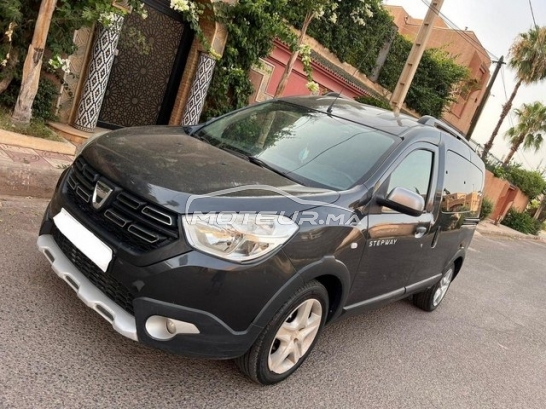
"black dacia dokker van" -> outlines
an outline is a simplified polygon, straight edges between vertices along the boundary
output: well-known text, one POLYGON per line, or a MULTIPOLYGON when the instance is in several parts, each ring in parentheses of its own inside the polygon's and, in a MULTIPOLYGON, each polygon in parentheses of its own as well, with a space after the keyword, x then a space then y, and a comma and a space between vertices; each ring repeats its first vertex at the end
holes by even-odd
POLYGON ((191 356, 214 358, 235 358, 241 370, 257 383, 270 384, 283 380, 298 368, 313 348, 325 323, 413 295, 413 303, 427 312, 435 309, 460 271, 478 220, 484 182, 484 164, 460 135, 433 117, 414 119, 333 96, 282 99, 254 105, 194 127, 148 127, 117 130, 89 141, 72 166, 63 173, 41 225, 38 247, 52 264, 53 270, 75 290, 82 301, 109 321, 120 334, 151 346, 191 356))

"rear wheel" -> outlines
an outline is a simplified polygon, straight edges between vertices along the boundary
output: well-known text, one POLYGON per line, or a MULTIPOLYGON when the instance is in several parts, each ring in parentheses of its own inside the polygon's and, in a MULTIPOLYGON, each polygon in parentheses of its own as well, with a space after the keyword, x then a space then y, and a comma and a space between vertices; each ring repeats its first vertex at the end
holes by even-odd
POLYGON ((236 363, 243 373, 256 382, 264 385, 277 383, 285 379, 297 370, 310 353, 315 344, 324 325, 328 309, 328 294, 323 285, 316 281, 311 281, 299 289, 281 308, 264 329, 256 341, 247 353, 241 357, 236 359, 236 363))
POLYGON ((418 307, 428 312, 435 310, 444 298, 448 290, 454 275, 454 265, 451 265, 446 271, 439 282, 432 287, 424 291, 413 296, 413 303, 418 307))

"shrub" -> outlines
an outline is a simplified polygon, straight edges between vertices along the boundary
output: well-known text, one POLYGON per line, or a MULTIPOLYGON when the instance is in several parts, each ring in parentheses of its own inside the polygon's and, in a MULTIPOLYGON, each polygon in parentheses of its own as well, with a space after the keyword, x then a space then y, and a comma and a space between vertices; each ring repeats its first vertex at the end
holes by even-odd
POLYGON ((542 223, 537 220, 533 219, 530 215, 524 212, 519 212, 512 208, 508 212, 506 216, 501 223, 506 226, 523 233, 528 234, 538 235, 538 234, 542 228, 542 223))
POLYGON ((480 214, 480 220, 485 220, 493 211, 494 205, 493 201, 487 198, 488 197, 483 197, 480 214))
POLYGON ((540 195, 546 188, 546 182, 539 171, 530 171, 517 167, 511 167, 507 169, 507 180, 519 187, 524 194, 531 200, 540 195))
POLYGON ((535 199, 531 201, 526 210, 527 213, 534 218, 537 212, 538 212, 540 213, 538 215, 538 220, 542 222, 546 221, 546 202, 543 204, 542 200, 535 199), (539 208, 541 209, 540 212, 539 212, 539 208))
MULTIPOLYGON (((46 78, 41 78, 36 96, 32 108, 32 118, 46 121, 55 119, 55 115, 53 113, 53 104, 54 100, 58 95, 59 90, 56 84, 52 81, 46 78)), ((13 80, 9 87, 0 96, 0 105, 11 111, 15 105, 18 95, 20 87, 20 80, 13 80)))
POLYGON ((365 96, 360 96, 355 98, 356 101, 365 104, 374 106, 388 110, 392 110, 392 108, 387 100, 383 99, 379 99, 371 96, 369 96, 363 95, 365 96))

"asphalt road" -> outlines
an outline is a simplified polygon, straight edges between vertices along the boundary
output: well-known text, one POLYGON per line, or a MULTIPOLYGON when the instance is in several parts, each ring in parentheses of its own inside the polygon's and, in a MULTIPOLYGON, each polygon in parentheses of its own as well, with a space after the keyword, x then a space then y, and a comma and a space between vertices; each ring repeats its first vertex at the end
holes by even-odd
POLYGON ((36 235, 46 201, 0 197, 0 408, 125 407, 166 408, 313 408, 318 407, 377 408, 477 408, 545 408, 546 397, 546 244, 534 241, 480 236, 475 238, 462 273, 453 284, 442 305, 434 313, 426 313, 403 301, 358 317, 345 320, 327 327, 314 352, 296 374, 287 381, 272 387, 261 387, 246 380, 230 361, 210 361, 189 359, 150 349, 120 336, 97 314, 83 305, 68 286, 56 277, 35 246, 36 235))

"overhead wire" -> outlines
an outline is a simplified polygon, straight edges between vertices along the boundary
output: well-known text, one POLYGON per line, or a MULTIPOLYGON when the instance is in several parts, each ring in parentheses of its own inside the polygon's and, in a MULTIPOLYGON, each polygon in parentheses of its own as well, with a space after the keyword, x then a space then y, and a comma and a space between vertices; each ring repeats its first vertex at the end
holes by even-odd
POLYGON ((518 149, 516 152, 523 160, 527 165, 528 167, 532 169, 533 167, 527 158, 524 154, 523 152, 518 149))
MULTIPOLYGON (((436 10, 441 18, 442 17, 447 26, 453 30, 464 39, 471 44, 477 46, 477 51, 481 54, 489 58, 492 57, 496 60, 498 60, 494 53, 488 50, 478 41, 466 34, 466 30, 460 29, 452 20, 439 10, 436 10), (485 50, 488 55, 484 54, 481 49, 485 50)), ((504 65, 501 70, 501 76, 504 94, 505 96, 505 101, 508 102, 508 96, 506 88, 505 74, 504 65)), ((535 17, 533 8, 532 1, 528 0, 534 26, 538 27, 535 17)), ((514 125, 512 110, 510 110, 508 114, 508 118, 511 126, 513 127, 514 125)), ((524 154, 518 150, 517 154, 523 158, 527 165, 531 167, 530 163, 524 154)), ((420 0, 428 7, 435 7, 430 3, 428 3, 424 0, 420 0)))
MULTIPOLYGON (((487 49, 478 41, 473 38, 467 34, 465 30, 463 30, 456 25, 452 20, 439 10, 436 10, 438 13, 445 21, 447 26, 453 30, 466 41, 473 45, 477 47, 477 51, 488 58, 494 57, 492 58, 498 61, 498 57, 493 53, 487 49), (483 53, 481 49, 485 50, 487 54, 483 53)), ((421 2, 430 8, 434 8, 431 3, 429 3, 425 0, 421 0, 421 2)))
POLYGON ((527 0, 529 1, 529 5, 530 9, 533 22, 535 27, 539 27, 538 26, 536 22, 533 8, 532 2, 531 0, 527 0))
MULTIPOLYGON (((501 76, 504 93, 506 102, 508 102, 508 97, 505 80, 504 71, 504 65, 501 70, 501 76)), ((515 151, 531 169, 533 167, 532 166, 527 158, 524 154, 524 153, 519 150, 515 151)), ((508 118, 512 127, 514 126, 514 121, 512 115, 513 113, 511 109, 508 114, 508 118)))

